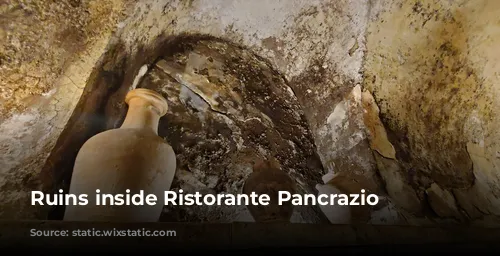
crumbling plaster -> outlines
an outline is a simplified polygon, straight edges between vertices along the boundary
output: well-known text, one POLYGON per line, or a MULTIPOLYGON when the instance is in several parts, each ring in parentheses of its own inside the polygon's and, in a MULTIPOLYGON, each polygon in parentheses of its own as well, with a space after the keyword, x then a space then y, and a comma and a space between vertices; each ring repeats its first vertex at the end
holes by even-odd
POLYGON ((92 1, 1 1, 0 6, 0 192, 1 197, 0 218, 45 218, 29 204, 29 191, 38 189, 40 184, 38 174, 53 146, 79 99, 86 82, 96 62, 104 51, 124 7, 124 2, 119 0, 100 1, 99 5, 92 1))
MULTIPOLYGON (((43 98, 25 110, 12 109, 0 125, 1 162, 0 189, 3 198, 0 218, 43 218, 43 212, 28 205, 29 192, 38 184, 36 176, 75 106, 94 67, 102 63, 101 54, 121 43, 131 56, 154 43, 158 37, 186 33, 208 34, 244 45, 269 61, 285 76, 303 108, 326 171, 349 171, 366 186, 390 195, 397 206, 413 214, 424 212, 429 197, 437 199, 430 203, 435 212, 451 212, 435 210, 457 203, 438 203, 445 199, 462 201, 454 209, 461 212, 441 217, 448 218, 478 218, 485 214, 499 214, 497 198, 499 177, 500 155, 498 125, 498 55, 494 48, 498 36, 498 4, 494 1, 346 1, 316 1, 284 0, 269 1, 221 0, 175 1, 148 0, 139 2, 125 13, 126 20, 106 22, 114 29, 95 39, 72 61, 55 64, 66 69, 51 86, 36 94, 43 98), (387 129, 387 135, 374 115, 378 110, 387 129), (379 178, 385 186, 381 189, 379 178)), ((375 223, 397 223, 393 203, 375 213, 375 223)), ((31 42, 31 47, 40 47, 41 43, 31 42)), ((120 7, 110 13, 121 12, 120 7)), ((113 1, 118 7, 123 2, 113 1)))
POLYGON ((428 199, 431 207, 439 217, 461 219, 480 219, 484 215, 499 215, 500 205, 500 134, 497 130, 500 126, 499 76, 500 54, 497 47, 500 38, 499 11, 500 3, 496 1, 373 1, 370 22, 367 32, 367 52, 364 66, 364 87, 372 92, 380 108, 380 113, 390 134, 389 138, 397 150, 397 168, 406 182, 414 188, 421 200, 428 199))
MULTIPOLYGON (((295 83, 299 89, 310 90, 326 108, 325 113, 331 107, 327 99, 332 86, 344 84, 350 87, 361 80, 360 70, 363 51, 363 33, 368 11, 366 3, 343 1, 330 2, 325 1, 149 1, 142 1, 135 6, 128 18, 117 25, 118 30, 106 47, 88 47, 98 54, 120 43, 125 43, 125 48, 132 56, 141 47, 148 46, 157 37, 163 35, 173 35, 181 33, 194 33, 207 34, 237 42, 246 46, 260 55, 268 59, 291 81, 309 69, 322 70, 335 70, 335 78, 327 77, 319 81, 324 88, 309 82, 307 77, 295 83), (359 45, 354 50, 348 51, 355 45, 359 45)), ((46 136, 52 142, 58 137, 60 130, 49 130, 52 125, 44 120, 53 118, 53 112, 36 121, 34 125, 41 125, 41 134, 37 137, 33 132, 36 126, 28 125, 28 120, 22 120, 16 115, 3 122, 4 129, 10 129, 9 123, 24 127, 30 134, 29 139, 23 143, 11 143, 10 136, 1 142, 9 153, 16 149, 23 155, 6 154, 12 163, 21 163, 26 157, 36 156, 40 159, 39 163, 31 166, 21 164, 3 169, 4 177, 14 177, 3 185, 5 196, 9 193, 22 195, 24 199, 18 199, 13 202, 5 202, 5 209, 14 208, 24 213, 33 212, 33 207, 28 206, 26 201, 29 190, 17 176, 21 170, 34 176, 39 170, 47 153, 50 143, 45 150, 36 151, 33 144, 41 145, 39 137, 46 136)), ((75 102, 81 93, 81 89, 63 94, 57 85, 53 87, 57 89, 50 97, 55 100, 62 96, 67 102, 65 114, 70 115, 75 102)), ((82 89, 91 68, 84 69, 80 67, 77 83, 66 84, 82 89)), ((2 216, 20 218, 18 213, 3 211, 2 216)), ((57 127, 62 127, 67 119, 57 120, 57 127)), ((50 109, 50 104, 46 102, 39 110, 50 109)), ((315 127, 325 125, 320 120, 315 127)), ((315 137, 326 136, 316 132, 315 137)), ((300 102, 310 102, 305 97, 300 102)), ((10 195, 2 198, 15 198, 10 195)), ((17 115, 26 115, 26 111, 17 115)), ((67 73, 60 76, 67 77, 67 73)))

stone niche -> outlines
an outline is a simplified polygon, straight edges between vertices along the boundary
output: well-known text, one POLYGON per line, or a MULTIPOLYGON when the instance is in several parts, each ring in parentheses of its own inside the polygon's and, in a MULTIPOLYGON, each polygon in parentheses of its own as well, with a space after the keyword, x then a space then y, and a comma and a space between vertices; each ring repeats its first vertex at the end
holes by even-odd
MULTIPOLYGON (((182 189, 186 194, 198 191, 202 193, 240 193, 245 180, 252 171, 254 162, 272 157, 278 160, 286 172, 296 181, 300 193, 315 193, 314 186, 320 182, 324 171, 305 117, 296 97, 285 78, 266 61, 243 47, 217 38, 201 35, 183 35, 173 38, 165 38, 150 58, 151 62, 143 66, 137 77, 127 76, 123 69, 123 64, 135 63, 125 59, 118 62, 106 62, 84 93, 76 109, 61 136, 42 173, 52 182, 47 182, 47 191, 68 190, 74 159, 83 142, 100 131, 120 127, 127 109, 123 99, 124 93, 133 88, 148 88, 159 92, 169 101, 169 112, 160 120, 159 133, 173 148, 177 155, 177 173, 171 189, 176 190, 182 189)), ((246 207, 222 207, 214 206, 192 207, 169 206, 165 208, 161 221, 195 221, 226 222, 249 219, 246 207)), ((298 207, 293 218, 295 222, 325 223, 325 218, 317 207, 298 207)), ((61 219, 63 207, 54 207, 49 218, 61 219)))
MULTIPOLYGON (((343 173, 342 186, 354 183, 381 196, 381 203, 372 210, 360 209, 359 220, 365 223, 399 224, 402 220, 387 196, 384 183, 405 187, 404 181, 391 179, 392 175, 379 175, 374 151, 386 156, 383 150, 389 146, 372 103, 367 109, 362 100, 371 100, 363 90, 362 64, 365 52, 365 32, 370 12, 369 2, 280 0, 268 2, 266 8, 252 1, 233 1, 230 6, 224 1, 176 1, 150 0, 139 2, 124 14, 126 18, 118 24, 116 31, 97 46, 90 46, 81 55, 93 57, 82 62, 77 57, 61 76, 61 85, 56 84, 53 93, 46 96, 50 103, 37 106, 41 113, 36 122, 37 134, 24 119, 14 120, 16 125, 25 127, 28 139, 6 149, 16 152, 28 149, 24 155, 8 155, 16 165, 1 172, 10 177, 1 188, 7 195, 17 195, 15 200, 5 201, 6 209, 0 217, 47 219, 62 219, 63 207, 43 208, 29 206, 29 192, 41 186, 45 192, 67 191, 76 154, 85 141, 101 131, 118 127, 123 120, 127 106, 123 101, 125 94, 133 87, 152 88, 164 94, 171 106, 170 113, 161 120, 160 133, 178 152, 179 169, 172 189, 199 190, 208 193, 239 192, 252 162, 267 155, 276 157, 298 184, 302 193, 316 193, 315 185, 323 182, 321 177, 330 172, 343 173), (367 133, 366 119, 377 129, 367 133), (36 156, 36 162, 18 162, 36 156), (19 175, 20 171, 26 174, 26 178, 19 175)), ((249 220, 245 209, 224 209, 213 207, 208 209, 165 209, 163 221, 226 221, 249 220)), ((294 214, 293 221, 320 223, 328 221, 317 207, 304 207, 294 214)), ((2 145, 12 141, 8 135, 0 141, 2 145)))
MULTIPOLYGON (((253 1, 209 1, 149 0, 140 2, 114 1, 107 9, 115 19, 108 21, 95 20, 89 25, 107 23, 111 29, 97 39, 93 39, 66 61, 58 79, 31 104, 29 110, 9 116, 0 126, 0 149, 7 154, 0 155, 4 167, 1 171, 0 188, 3 194, 1 218, 46 219, 48 209, 29 205, 30 190, 43 190, 49 192, 67 188, 74 159, 81 145, 94 134, 120 125, 126 110, 123 98, 130 87, 154 87, 168 98, 172 108, 185 114, 182 118, 171 113, 162 120, 161 135, 179 149, 179 161, 185 162, 175 188, 206 186, 207 193, 237 190, 242 176, 248 174, 247 164, 264 155, 275 155, 297 181, 304 193, 314 191, 314 185, 321 182, 321 176, 330 171, 353 173, 353 179, 363 179, 373 188, 382 192, 373 157, 362 126, 358 93, 362 80, 361 67, 364 51, 364 33, 369 12, 368 2, 279 0, 266 3, 265 8, 253 1), (204 82, 209 91, 194 91, 190 84, 204 82), (209 167, 206 158, 220 156, 224 159, 213 160, 209 167), (186 70, 180 77, 173 74, 178 68, 186 70), (204 142, 193 145, 193 139, 202 137, 204 142), (223 167, 229 167, 237 171, 227 174, 223 167), (178 127, 182 124, 189 128, 187 132, 178 127), (160 60, 167 63, 167 70, 163 69, 160 60), (133 7, 122 11, 123 4, 133 7), (182 137, 176 136, 175 132, 188 135, 182 137), (23 127, 16 131, 10 127, 23 127), (123 19, 115 17, 118 12, 123 19)), ((305 209, 296 214, 296 221, 322 221, 318 209, 305 209)), ((82 2, 82 6, 73 6, 80 14, 71 19, 77 23, 96 11, 96 6, 82 2)), ((42 40, 29 45, 44 59, 56 59, 60 56, 41 50, 46 43, 42 40)), ((19 10, 35 10, 26 22, 36 23, 36 18, 43 17, 36 4, 28 4, 19 10)), ((205 218, 212 220, 234 219, 242 214, 224 213, 228 217, 216 217, 210 213, 204 213, 205 218)), ((63 208, 51 209, 50 218, 60 219, 63 208)), ((25 34, 35 33, 37 26, 29 26, 25 34)), ((165 218, 175 218, 175 212, 166 211, 165 218)), ((77 41, 72 38, 65 38, 67 44, 77 41)), ((72 4, 60 1, 61 7, 72 4)), ((63 64, 53 63, 57 68, 63 64)))

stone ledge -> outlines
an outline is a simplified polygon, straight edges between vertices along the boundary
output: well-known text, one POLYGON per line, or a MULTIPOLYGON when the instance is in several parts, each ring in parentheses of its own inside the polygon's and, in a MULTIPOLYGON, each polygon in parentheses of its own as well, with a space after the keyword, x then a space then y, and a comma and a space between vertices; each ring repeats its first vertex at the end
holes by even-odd
POLYGON ((271 249, 294 248, 311 248, 352 247, 406 245, 410 248, 424 246, 443 245, 500 246, 500 229, 466 228, 441 228, 398 226, 373 226, 365 225, 361 226, 337 225, 237 223, 218 224, 196 223, 123 223, 89 222, 37 221, 0 221, 0 245, 15 248, 56 248, 63 249, 77 248, 90 249, 104 246, 108 248, 119 247, 125 250, 139 246, 151 249, 160 245, 162 249, 170 251, 175 250, 210 250, 249 249, 264 248, 271 249), (30 237, 31 229, 42 230, 98 230, 122 230, 126 229, 135 230, 176 230, 176 237, 105 237, 100 236, 88 237, 30 237))

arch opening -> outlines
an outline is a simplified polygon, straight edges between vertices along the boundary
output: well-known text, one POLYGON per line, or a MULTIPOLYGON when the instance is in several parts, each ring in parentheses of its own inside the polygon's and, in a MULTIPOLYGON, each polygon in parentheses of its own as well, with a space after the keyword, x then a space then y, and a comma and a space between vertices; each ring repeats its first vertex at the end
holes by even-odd
MULTIPOLYGON (((52 178, 47 184, 47 190, 68 190, 74 158, 78 150, 85 141, 102 130, 120 127, 127 109, 122 96, 131 88, 147 88, 161 93, 169 102, 169 112, 160 120, 159 133, 173 148, 177 156, 177 174, 171 189, 207 193, 240 193, 245 179, 252 171, 252 165, 261 160, 271 158, 277 159, 285 170, 297 183, 300 193, 314 193, 314 186, 321 181, 323 170, 308 124, 297 98, 284 77, 265 60, 242 46, 220 39, 203 35, 184 35, 174 38, 158 39, 159 43, 146 50, 141 51, 134 57, 109 54, 110 61, 104 63, 96 72, 100 70, 87 85, 88 92, 83 94, 78 106, 45 166, 45 176, 52 178), (128 75, 124 70, 136 69, 137 76, 128 75), (77 127, 84 127, 78 134, 74 132, 77 127)), ((225 207, 207 206, 197 209, 176 206, 164 209, 162 221, 201 221, 228 222, 248 218, 245 207, 225 207)), ((298 222, 322 222, 326 219, 317 207, 299 207, 293 218, 298 222)), ((61 219, 64 209, 59 206, 51 210, 50 219, 61 219)))

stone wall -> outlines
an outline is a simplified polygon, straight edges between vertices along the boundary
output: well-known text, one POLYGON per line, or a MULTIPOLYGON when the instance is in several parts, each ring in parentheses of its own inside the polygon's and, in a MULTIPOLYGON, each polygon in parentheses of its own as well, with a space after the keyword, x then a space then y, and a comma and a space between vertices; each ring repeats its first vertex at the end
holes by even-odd
MULTIPOLYGON (((141 57, 145 51, 159 48, 163 38, 168 38, 187 33, 205 34, 244 45, 269 61, 287 79, 304 107, 306 116, 312 128, 314 138, 319 141, 325 141, 325 145, 319 145, 322 161, 331 162, 340 154, 328 152, 332 135, 328 130, 326 120, 333 110, 332 102, 339 101, 361 80, 360 70, 363 53, 365 27, 368 11, 366 1, 361 2, 338 1, 333 3, 328 1, 281 1, 265 2, 267 8, 261 8, 264 2, 228 1, 142 1, 124 14, 127 18, 117 25, 115 34, 111 39, 104 37, 101 47, 89 46, 83 56, 88 57, 92 51, 101 56, 99 60, 90 57, 88 68, 84 68, 78 61, 63 63, 73 73, 63 73, 59 76, 67 87, 76 89, 63 93, 62 86, 54 86, 54 95, 48 94, 48 101, 67 103, 59 109, 46 102, 36 105, 32 104, 30 108, 49 112, 40 119, 30 119, 13 116, 2 123, 6 156, 11 163, 20 163, 28 157, 35 157, 39 160, 31 165, 19 164, 3 170, 2 175, 6 178, 2 190, 6 198, 13 198, 12 202, 4 202, 11 210, 0 213, 6 218, 32 218, 38 211, 26 204, 30 190, 39 187, 40 179, 38 174, 42 168, 49 169, 61 163, 50 157, 47 163, 43 164, 54 144, 58 145, 66 143, 64 139, 55 142, 68 120, 74 109, 89 111, 89 104, 98 104, 79 101, 79 108, 76 103, 85 86, 87 93, 91 93, 96 77, 105 72, 126 71, 125 78, 120 75, 118 83, 129 82, 139 72, 139 68, 150 62, 151 58, 141 57), (23 127, 27 134, 25 143, 12 143, 13 126, 23 127), (18 175, 22 170, 36 186, 27 187, 27 181, 18 175), (34 143, 45 148, 34 151, 34 143), (46 142, 40 138, 44 136, 50 139, 46 142), (51 133, 52 126, 59 128, 51 133), (13 150, 20 151, 24 154, 16 154, 13 150), (92 74, 91 67, 97 67, 92 74), (36 135, 37 128, 41 132, 36 135)), ((74 16, 75 22, 83 21, 86 17, 82 14, 74 16)), ((78 131, 66 126, 64 134, 73 132, 78 135, 78 131)), ((111 119, 105 128, 110 128, 117 124, 111 119)), ((26 115, 31 112, 11 110, 12 114, 20 113, 26 115)), ((119 98, 123 91, 118 91, 110 97, 119 98)), ((120 13, 121 8, 115 8, 110 14, 120 13)), ((110 107, 104 113, 118 111, 110 107)), ((57 145, 52 155, 59 154, 57 145)), ((72 161, 60 160, 70 166, 72 161)), ((109 22, 100 19, 101 24, 109 22)), ((334 170, 331 163, 328 170, 334 170)), ((33 42, 34 47, 42 47, 33 42)))
POLYGON ((268 61, 288 82, 303 109, 325 172, 346 172, 350 178, 384 197, 383 203, 372 214, 372 223, 396 224, 404 220, 412 224, 423 224, 430 217, 453 222, 470 220, 488 224, 484 216, 500 215, 499 189, 500 149, 499 119, 498 54, 494 47, 498 40, 497 20, 499 3, 495 1, 367 1, 322 1, 278 0, 274 1, 218 0, 183 1, 150 0, 131 3, 117 0, 101 2, 102 6, 95 6, 89 1, 67 1, 55 6, 27 2, 2 4, 2 18, 24 14, 6 23, 1 32, 8 35, 2 43, 2 71, 12 72, 13 76, 1 76, 2 116, 0 127, 0 188, 2 199, 1 218, 45 218, 47 211, 29 206, 29 191, 46 183, 39 172, 71 167, 71 159, 60 159, 61 150, 73 147, 71 156, 88 136, 79 136, 86 123, 79 121, 80 114, 90 110, 103 115, 93 117, 107 120, 105 126, 86 127, 94 132, 115 127, 119 120, 105 118, 115 115, 124 106, 106 106, 106 99, 120 99, 144 67, 149 68, 164 43, 185 33, 207 35, 242 45, 268 61), (54 25, 53 29, 58 36, 71 29, 83 30, 81 37, 60 36, 58 41, 44 39, 32 41, 29 35, 43 34, 37 26, 28 26, 42 20, 55 25, 70 14, 73 28, 54 25), (41 59, 46 62, 33 62, 27 72, 16 71, 9 58, 18 57, 18 63, 29 63, 30 57, 15 54, 20 45, 35 49, 33 60, 41 59), (40 70, 47 79, 40 79, 43 83, 25 88, 18 84, 37 84, 37 78, 27 81, 30 70, 53 65, 53 71, 40 70), (112 87, 107 94, 95 93, 105 91, 106 86, 112 87), (71 12, 56 11, 69 7, 71 12))
POLYGON ((56 1, 14 1, 9 0, 0 2, 0 189, 0 218, 45 218, 44 214, 40 215, 38 209, 29 205, 29 191, 40 189, 40 179, 38 175, 77 103, 87 80, 96 63, 105 50, 117 23, 121 20, 127 5, 126 1, 117 0, 91 1, 74 1, 70 0, 56 1))
MULTIPOLYGON (((499 125, 500 97, 499 75, 500 55, 496 48, 500 39, 498 21, 500 2, 487 1, 373 1, 367 36, 367 51, 364 68, 365 72, 364 87, 372 92, 378 104, 391 141, 396 149, 396 160, 382 168, 380 173, 395 172, 403 179, 408 191, 415 190, 417 197, 411 196, 415 206, 420 201, 427 202, 439 217, 458 219, 481 219, 485 215, 499 215, 500 205, 500 140, 499 125)), ((407 201, 405 193, 394 194, 394 200, 407 201)), ((418 211, 420 207, 409 206, 411 211, 418 211)), ((393 180, 392 176, 387 178, 388 184, 393 180)))

